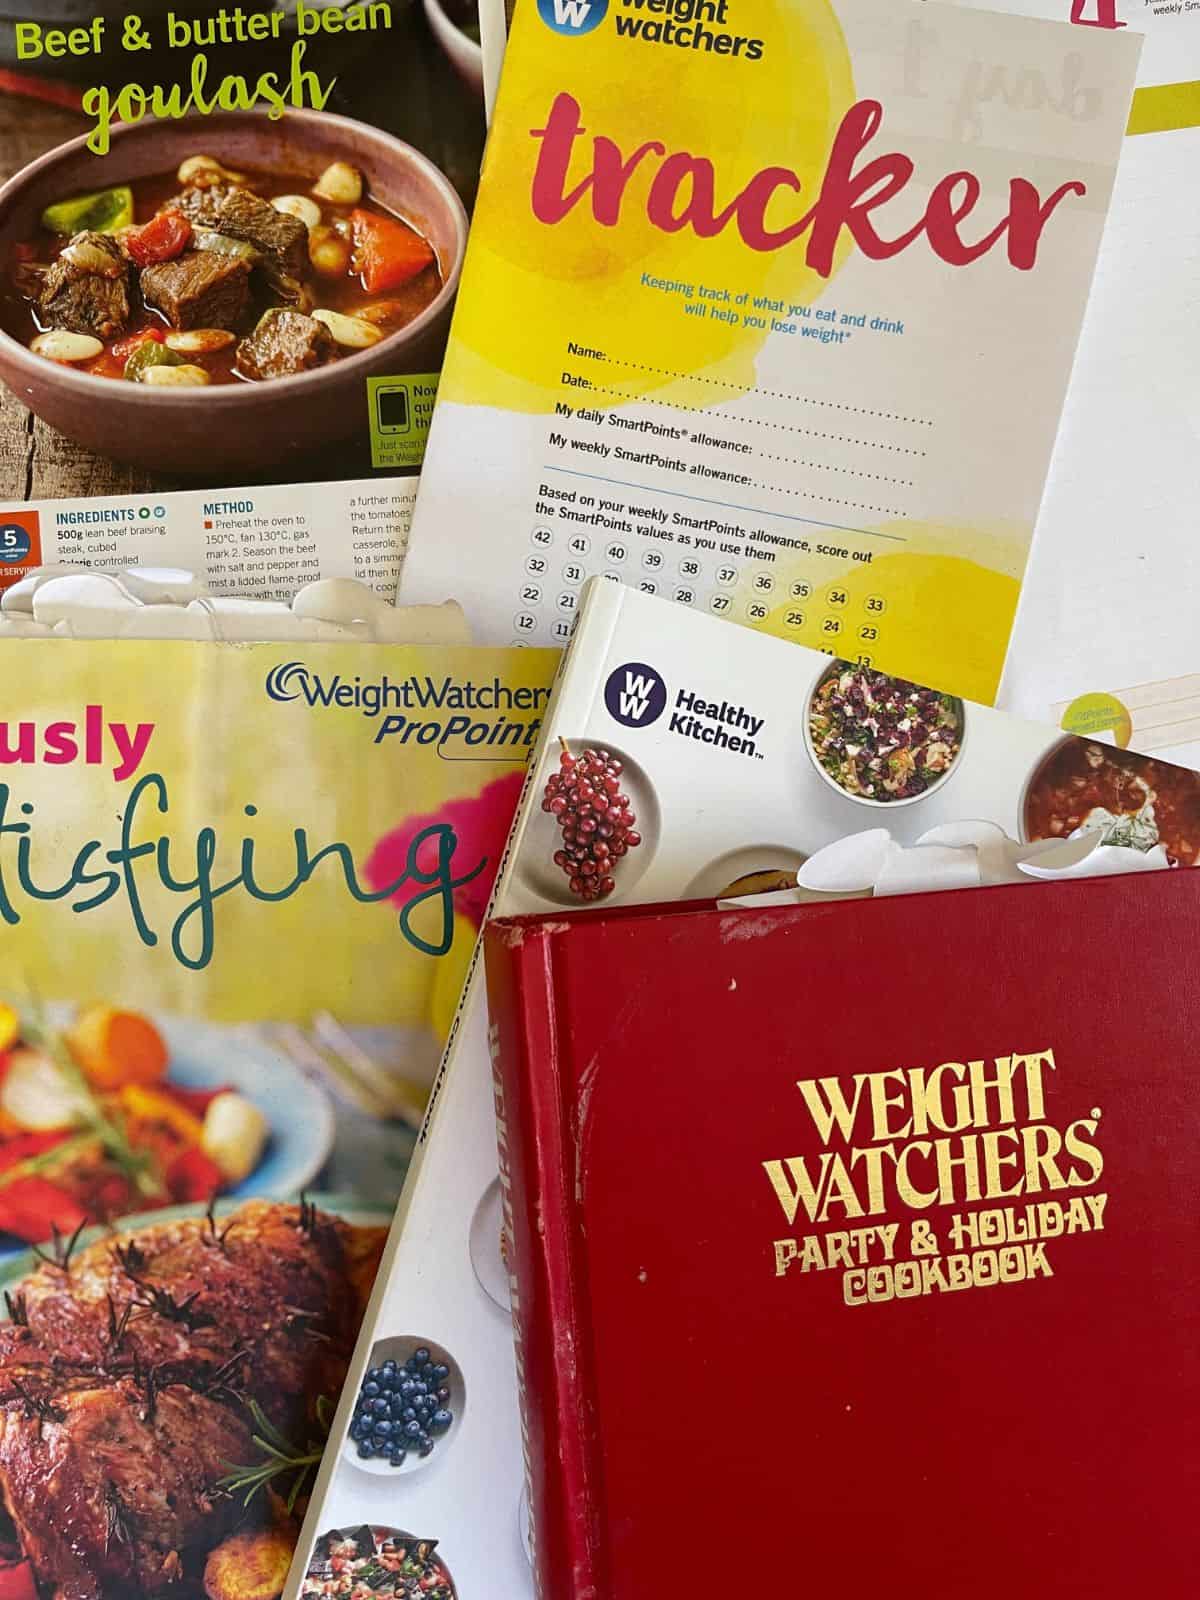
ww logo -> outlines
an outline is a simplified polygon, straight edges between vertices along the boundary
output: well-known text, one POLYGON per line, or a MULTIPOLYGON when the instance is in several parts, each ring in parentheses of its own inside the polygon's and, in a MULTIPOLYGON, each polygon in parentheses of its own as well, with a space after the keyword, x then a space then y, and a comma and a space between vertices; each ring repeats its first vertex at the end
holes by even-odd
POLYGON ((643 663, 632 662, 619 667, 608 676, 605 689, 605 703, 610 715, 624 726, 638 728, 649 726, 661 716, 666 706, 667 692, 665 682, 654 669, 643 663))
POLYGON ((558 34, 570 37, 578 37, 590 32, 598 26, 607 11, 608 0, 537 0, 539 14, 543 22, 558 34))

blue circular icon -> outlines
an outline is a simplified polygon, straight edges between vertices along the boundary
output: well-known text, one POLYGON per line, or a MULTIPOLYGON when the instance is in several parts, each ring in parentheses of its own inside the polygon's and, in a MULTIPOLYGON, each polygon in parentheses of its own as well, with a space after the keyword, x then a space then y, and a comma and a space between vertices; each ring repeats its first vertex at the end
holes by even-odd
POLYGON ((555 32, 568 37, 582 36, 594 30, 604 18, 608 8, 608 0, 537 0, 539 14, 543 22, 555 32))
POLYGON ((11 564, 17 563, 27 558, 31 551, 31 539, 28 530, 20 524, 13 522, 0 523, 0 561, 11 564))
POLYGON ((640 662, 631 662, 615 669, 608 677, 605 688, 605 703, 610 715, 618 722, 627 727, 644 728, 656 721, 666 708, 667 692, 665 682, 654 669, 640 662))

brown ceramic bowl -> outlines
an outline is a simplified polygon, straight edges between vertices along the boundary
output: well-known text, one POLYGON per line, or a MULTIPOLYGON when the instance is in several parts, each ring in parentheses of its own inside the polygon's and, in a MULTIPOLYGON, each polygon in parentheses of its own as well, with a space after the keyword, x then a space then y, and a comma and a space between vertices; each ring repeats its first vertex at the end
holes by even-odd
POLYGON ((254 111, 148 122, 113 129, 111 152, 100 161, 79 137, 31 162, 0 189, 0 272, 14 243, 37 236, 42 209, 63 197, 175 169, 185 157, 202 151, 232 166, 275 170, 317 178, 331 161, 342 158, 363 170, 371 195, 410 221, 433 245, 444 281, 439 295, 416 319, 365 351, 355 352, 314 371, 262 382, 168 391, 82 373, 35 355, 6 333, 0 332, 0 376, 17 398, 53 428, 93 451, 158 472, 197 475, 229 482, 315 451, 368 428, 366 380, 369 376, 436 371, 440 359, 466 241, 467 218, 453 185, 428 159, 402 141, 356 121, 316 111, 290 111, 276 122, 254 111))

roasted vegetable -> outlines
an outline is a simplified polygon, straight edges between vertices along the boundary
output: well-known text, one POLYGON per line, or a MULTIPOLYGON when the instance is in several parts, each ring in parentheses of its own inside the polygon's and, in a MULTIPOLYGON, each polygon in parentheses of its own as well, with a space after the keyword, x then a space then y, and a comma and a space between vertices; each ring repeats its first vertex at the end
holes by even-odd
MULTIPOLYGON (((159 1082, 166 1074, 168 1059, 167 1047, 161 1035, 150 1021, 137 1013, 121 1011, 102 1004, 83 1008, 64 1037, 68 1049, 90 1084, 99 1090, 110 1091, 134 1084, 145 1085, 159 1082)), ((131 361, 145 352, 169 353, 156 343, 148 342, 135 351, 131 361)))
POLYGON ((262 1529, 243 1531, 227 1539, 209 1554, 204 1571, 204 1590, 209 1600, 275 1600, 282 1592, 294 1551, 294 1540, 284 1528, 272 1525, 262 1529))

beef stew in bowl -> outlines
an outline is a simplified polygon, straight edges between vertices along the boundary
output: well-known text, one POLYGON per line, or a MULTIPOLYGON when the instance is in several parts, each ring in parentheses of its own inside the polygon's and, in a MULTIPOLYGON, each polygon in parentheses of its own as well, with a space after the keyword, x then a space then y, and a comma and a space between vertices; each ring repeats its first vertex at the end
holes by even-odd
POLYGON ((3 329, 37 355, 99 377, 164 387, 261 382, 306 372, 370 347, 418 318, 440 295, 444 282, 435 249, 414 225, 370 196, 363 172, 344 160, 333 160, 315 181, 294 174, 229 168, 215 157, 199 153, 186 157, 175 170, 94 193, 61 199, 42 209, 39 235, 12 246, 0 314, 3 329))

